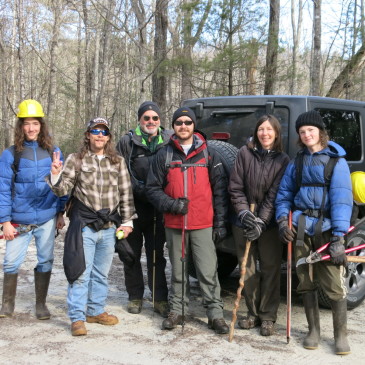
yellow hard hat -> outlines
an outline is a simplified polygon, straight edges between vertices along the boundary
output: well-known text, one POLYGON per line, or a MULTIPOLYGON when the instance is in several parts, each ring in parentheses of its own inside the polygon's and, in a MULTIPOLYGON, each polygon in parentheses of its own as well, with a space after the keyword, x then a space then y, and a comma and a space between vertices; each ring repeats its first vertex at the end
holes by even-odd
POLYGON ((352 173, 351 174, 352 187, 354 199, 355 200, 360 203, 365 203, 365 172, 360 171, 356 171, 352 173))
POLYGON ((17 116, 18 118, 37 117, 43 117, 45 116, 41 104, 37 101, 32 99, 28 99, 21 102, 18 107, 18 111, 17 116))

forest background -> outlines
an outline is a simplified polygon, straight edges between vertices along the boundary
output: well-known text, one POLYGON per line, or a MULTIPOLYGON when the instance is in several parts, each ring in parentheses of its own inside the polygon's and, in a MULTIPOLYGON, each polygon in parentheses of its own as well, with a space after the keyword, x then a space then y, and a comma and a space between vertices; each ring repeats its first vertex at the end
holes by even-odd
POLYGON ((182 100, 190 98, 229 95, 318 95, 360 100, 365 100, 365 35, 364 0, 78 0, 0 0, 0 118, 0 150, 12 144, 18 103, 24 99, 37 99, 43 106, 56 143, 67 154, 75 151, 85 127, 85 123, 93 117, 101 116, 111 120, 113 133, 117 140, 126 131, 137 126, 137 110, 140 103, 146 100, 153 100, 159 104, 163 112, 162 124, 169 127, 171 114, 180 104, 182 100))

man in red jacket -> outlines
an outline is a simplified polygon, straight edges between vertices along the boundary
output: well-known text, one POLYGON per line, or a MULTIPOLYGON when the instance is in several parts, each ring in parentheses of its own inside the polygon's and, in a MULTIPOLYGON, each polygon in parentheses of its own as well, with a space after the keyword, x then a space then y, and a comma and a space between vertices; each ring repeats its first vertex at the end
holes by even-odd
POLYGON ((164 219, 167 244, 172 270, 172 294, 170 302, 170 312, 167 318, 162 322, 162 328, 169 330, 184 323, 184 317, 183 306, 187 306, 189 301, 189 291, 188 272, 183 272, 184 258, 193 259, 204 302, 207 307, 208 327, 220 334, 228 333, 229 329, 223 318, 223 303, 220 296, 220 286, 217 273, 217 260, 214 243, 226 237, 226 230, 225 226, 228 208, 227 189, 227 180, 221 160, 214 150, 209 148, 203 135, 194 129, 196 122, 195 114, 190 108, 184 107, 176 110, 173 116, 172 125, 175 132, 168 145, 160 150, 153 161, 147 180, 147 196, 159 211, 164 212, 164 219), (181 252, 184 245, 185 251, 181 252))

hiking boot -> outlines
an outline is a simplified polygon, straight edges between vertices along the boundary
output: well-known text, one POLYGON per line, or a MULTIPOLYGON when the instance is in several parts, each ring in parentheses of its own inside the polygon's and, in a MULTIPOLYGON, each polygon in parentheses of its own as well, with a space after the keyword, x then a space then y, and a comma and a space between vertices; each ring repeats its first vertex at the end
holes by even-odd
POLYGON ((338 355, 346 355, 351 353, 350 348, 347 337, 347 299, 343 299, 339 301, 330 301, 332 310, 333 318, 333 322, 335 345, 335 353, 338 355))
POLYGON ((168 316, 162 323, 162 329, 170 330, 173 329, 177 327, 177 325, 181 325, 183 322, 183 320, 182 315, 178 315, 178 314, 173 312, 169 312, 168 315, 168 316))
POLYGON ((155 312, 159 313, 162 317, 166 318, 168 317, 169 309, 169 305, 167 301, 155 301, 154 304, 154 312, 155 312))
POLYGON ((273 335, 275 330, 275 326, 273 321, 269 321, 263 320, 261 324, 260 334, 263 336, 269 336, 273 335))
POLYGON ((117 317, 113 315, 110 315, 106 312, 103 313, 96 316, 86 316, 86 322, 89 323, 96 323, 104 325, 114 325, 118 323, 119 321, 117 317))
POLYGON ((238 321, 238 325, 241 329, 245 329, 247 330, 251 329, 260 325, 260 321, 258 317, 248 314, 247 316, 238 321))
POLYGON ((129 313, 134 314, 138 314, 141 312, 142 308, 142 299, 135 299, 130 301, 129 301, 127 309, 129 313))
POLYGON ((320 339, 320 320, 318 300, 318 295, 316 291, 310 291, 312 292, 303 293, 302 297, 309 330, 306 336, 303 341, 303 347, 310 350, 314 350, 318 348, 319 343, 320 339))
POLYGON ((72 336, 79 336, 86 335, 87 333, 87 332, 84 321, 79 320, 71 323, 71 332, 72 336))
POLYGON ((224 319, 223 318, 219 318, 219 319, 208 320, 208 328, 212 329, 214 330, 216 334, 226 334, 229 332, 229 328, 224 319))

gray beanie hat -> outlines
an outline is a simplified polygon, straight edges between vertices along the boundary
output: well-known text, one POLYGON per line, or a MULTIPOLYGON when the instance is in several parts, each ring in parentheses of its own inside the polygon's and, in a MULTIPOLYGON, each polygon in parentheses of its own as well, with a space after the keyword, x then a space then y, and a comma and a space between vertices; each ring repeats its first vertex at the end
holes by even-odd
POLYGON ((314 126, 322 130, 325 130, 325 125, 321 116, 320 113, 314 110, 313 110, 306 112, 299 115, 296 121, 296 125, 295 125, 297 133, 299 133, 299 128, 303 126, 314 126))

